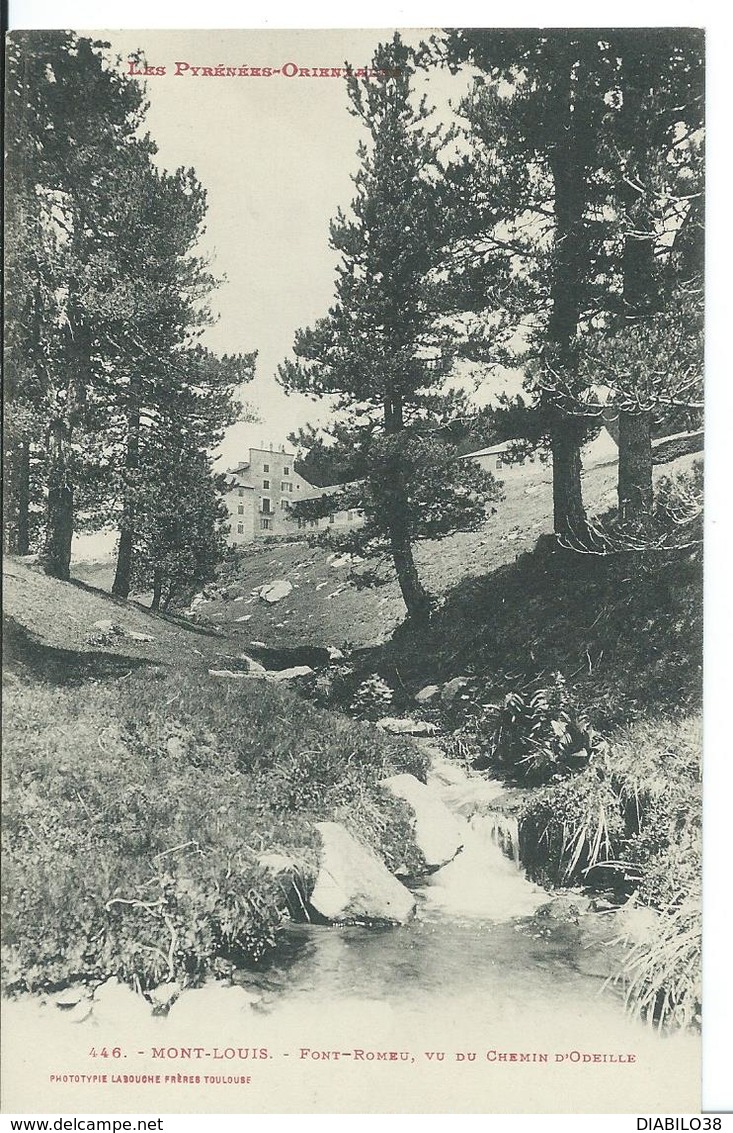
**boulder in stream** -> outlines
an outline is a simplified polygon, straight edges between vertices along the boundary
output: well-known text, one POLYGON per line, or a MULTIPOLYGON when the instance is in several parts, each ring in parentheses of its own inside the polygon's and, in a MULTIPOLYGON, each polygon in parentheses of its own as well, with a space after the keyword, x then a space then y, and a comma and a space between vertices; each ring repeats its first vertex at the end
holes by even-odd
POLYGON ((315 824, 323 843, 317 880, 310 897, 310 905, 321 916, 333 923, 377 922, 402 924, 410 919, 417 905, 412 893, 391 874, 381 860, 369 849, 360 843, 339 823, 326 821, 315 824))
POLYGON ((436 870, 453 859, 463 846, 463 825, 436 794, 413 775, 405 773, 395 775, 383 780, 381 785, 394 796, 405 801, 413 811, 415 841, 430 870, 436 870))

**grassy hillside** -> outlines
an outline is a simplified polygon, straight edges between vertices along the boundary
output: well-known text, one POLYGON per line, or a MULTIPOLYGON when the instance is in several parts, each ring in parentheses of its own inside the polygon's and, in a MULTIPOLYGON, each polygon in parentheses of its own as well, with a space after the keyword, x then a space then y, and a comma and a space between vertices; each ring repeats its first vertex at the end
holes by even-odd
POLYGON ((296 865, 302 893, 307 893, 316 859, 315 821, 336 818, 374 848, 391 868, 421 868, 404 805, 378 789, 378 780, 397 771, 425 774, 425 758, 408 739, 391 738, 341 716, 306 705, 290 689, 258 681, 223 680, 208 674, 207 666, 222 655, 219 637, 145 612, 79 586, 52 581, 21 562, 6 563, 6 645, 4 695, 4 820, 3 824, 4 986, 7 991, 59 988, 78 980, 97 981, 113 974, 144 990, 165 981, 193 983, 236 964, 261 961, 275 947, 293 893, 267 866, 263 855, 274 853, 296 865))

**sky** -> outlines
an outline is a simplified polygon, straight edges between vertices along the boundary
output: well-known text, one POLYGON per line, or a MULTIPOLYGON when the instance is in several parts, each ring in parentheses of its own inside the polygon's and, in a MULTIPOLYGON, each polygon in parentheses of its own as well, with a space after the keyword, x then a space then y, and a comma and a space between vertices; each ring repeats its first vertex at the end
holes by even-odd
MULTIPOLYGON (((391 38, 392 30, 260 31, 123 31, 103 33, 126 73, 130 55, 141 48, 150 67, 165 68, 166 73, 145 79, 149 107, 146 126, 159 148, 157 161, 167 169, 191 165, 207 191, 208 213, 201 248, 211 259, 214 274, 225 279, 211 300, 219 321, 206 334, 205 343, 218 352, 258 352, 256 378, 241 391, 260 417, 257 423, 236 425, 228 433, 221 451, 224 465, 246 458, 248 447, 287 443, 288 434, 310 421, 317 423, 328 416, 328 406, 299 395, 287 396, 274 380, 277 367, 291 351, 295 331, 326 314, 333 299, 337 255, 328 248, 328 223, 340 207, 347 209, 355 192, 351 178, 358 168, 357 147, 364 130, 349 112, 344 79, 303 76, 302 69, 368 65, 377 44, 391 38), (277 67, 300 73, 265 77, 213 77, 193 74, 193 67, 277 67)), ((444 106, 467 88, 467 80, 438 70, 423 82, 429 101, 444 106)), ((423 33, 410 32, 403 37, 417 44, 423 33)))

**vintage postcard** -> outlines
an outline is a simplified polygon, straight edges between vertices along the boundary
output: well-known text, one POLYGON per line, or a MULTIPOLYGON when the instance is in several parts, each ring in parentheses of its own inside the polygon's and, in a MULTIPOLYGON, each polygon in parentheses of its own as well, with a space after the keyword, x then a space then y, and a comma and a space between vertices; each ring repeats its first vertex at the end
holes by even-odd
POLYGON ((10 1113, 691 1113, 701 1108, 701 815, 704 133, 704 32, 696 28, 386 28, 380 30, 14 31, 6 39, 4 522, 3 1112, 10 1113))

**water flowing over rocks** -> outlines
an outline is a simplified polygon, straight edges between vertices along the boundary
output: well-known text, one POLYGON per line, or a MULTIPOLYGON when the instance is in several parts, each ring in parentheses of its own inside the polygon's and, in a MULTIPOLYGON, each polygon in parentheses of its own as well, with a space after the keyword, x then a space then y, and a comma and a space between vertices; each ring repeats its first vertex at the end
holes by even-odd
POLYGON ((375 854, 357 841, 341 824, 334 822, 320 822, 315 825, 322 839, 322 851, 318 875, 309 903, 318 914, 333 923, 347 923, 370 922, 404 924, 411 918, 417 904, 411 892, 395 878, 375 854))
POLYGON ((414 815, 414 834, 416 843, 425 860, 427 867, 432 870, 438 869, 453 859, 463 846, 463 825, 434 792, 411 774, 398 774, 383 780, 381 785, 394 796, 407 802, 414 815))

